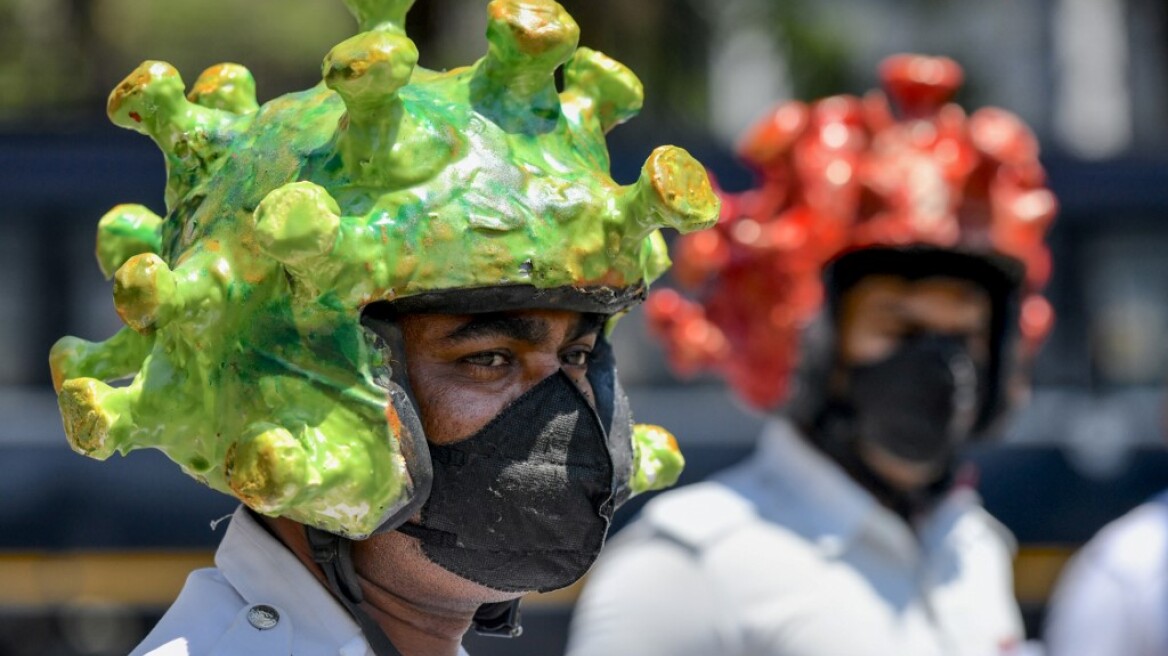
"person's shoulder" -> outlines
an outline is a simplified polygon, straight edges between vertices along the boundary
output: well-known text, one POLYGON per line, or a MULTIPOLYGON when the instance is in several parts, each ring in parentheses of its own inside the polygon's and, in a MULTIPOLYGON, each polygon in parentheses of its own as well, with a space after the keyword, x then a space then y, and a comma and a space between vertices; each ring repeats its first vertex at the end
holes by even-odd
POLYGON ((1163 495, 1138 507, 1108 524, 1083 548, 1082 559, 1095 567, 1105 570, 1113 576, 1138 582, 1157 572, 1163 573, 1168 566, 1166 555, 1168 551, 1168 497, 1163 495))
POLYGON ((943 532, 956 539, 942 538, 954 544, 981 550, 988 548, 1000 552, 1003 557, 1011 559, 1017 550, 1017 541, 1011 530, 985 508, 978 493, 970 488, 959 488, 953 490, 934 513, 933 522, 940 524, 943 532))
POLYGON ((691 549, 699 549, 732 533, 735 529, 752 521, 757 515, 754 505, 736 489, 719 481, 711 480, 679 488, 658 496, 646 505, 642 512, 639 522, 643 534, 651 534, 671 540, 691 549))
POLYGON ((179 596, 152 631, 130 656, 194 656, 213 653, 286 654, 291 651, 291 623, 281 609, 268 605, 249 605, 216 568, 195 570, 189 576, 179 596))

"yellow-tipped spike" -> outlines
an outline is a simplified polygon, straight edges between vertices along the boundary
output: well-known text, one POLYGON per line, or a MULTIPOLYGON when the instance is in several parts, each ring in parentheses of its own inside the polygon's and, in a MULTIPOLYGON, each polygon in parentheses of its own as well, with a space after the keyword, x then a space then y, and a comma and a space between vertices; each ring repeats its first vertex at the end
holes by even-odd
POLYGON ((177 299, 177 283, 173 273, 162 259, 152 253, 144 253, 130 258, 115 274, 114 296, 115 308, 125 324, 142 335, 152 332, 156 324, 165 318, 177 299))
POLYGON ((588 106, 580 107, 582 111, 591 110, 605 132, 635 116, 642 108, 644 95, 642 83, 633 72, 622 64, 599 52, 581 46, 566 65, 564 72, 565 90, 563 97, 588 106))
POLYGON ((285 185, 269 193, 254 211, 257 240, 263 250, 277 260, 292 267, 304 265, 319 257, 326 255, 332 250, 338 234, 340 209, 336 202, 325 189, 311 182, 298 182, 285 185))
POLYGON ((344 0, 344 3, 358 21, 361 31, 389 31, 405 35, 405 22, 407 13, 416 0, 344 0))
POLYGON ((53 345, 50 352, 50 366, 54 389, 59 392, 66 380, 76 378, 94 378, 107 381, 130 376, 139 371, 153 344, 153 338, 141 335, 127 326, 106 341, 93 342, 70 336, 62 338, 53 345))
POLYGON ((248 433, 228 450, 225 465, 225 472, 229 486, 248 506, 260 512, 278 515, 299 494, 301 486, 307 481, 308 459, 303 446, 286 428, 272 424, 258 424, 249 427, 248 433))
POLYGON ((159 253, 161 245, 160 234, 162 219, 144 206, 135 204, 124 204, 114 207, 99 220, 96 253, 101 271, 108 280, 129 258, 142 253, 159 253))
POLYGON ((182 79, 174 68, 165 62, 147 61, 142 64, 111 92, 107 107, 108 116, 115 124, 150 136, 165 154, 168 168, 166 199, 168 209, 173 209, 180 198, 191 189, 195 177, 205 176, 205 169, 229 148, 231 127, 251 122, 251 114, 240 115, 191 103, 185 96, 182 79))
POLYGON ((183 94, 184 84, 177 70, 167 62, 147 61, 141 64, 112 91, 108 99, 107 112, 112 122, 119 126, 151 136, 163 149, 169 151, 166 144, 173 144, 175 128, 173 119, 183 111, 187 102, 183 94))
POLYGON ((113 435, 121 414, 110 410, 108 401, 114 396, 126 393, 93 378, 79 378, 66 381, 59 392, 58 402, 68 440, 72 448, 79 453, 101 460, 108 458, 118 447, 113 435))
POLYGON ((489 49, 481 70, 494 84, 501 85, 520 98, 527 99, 550 88, 554 90, 554 71, 571 57, 579 41, 579 27, 573 18, 557 3, 551 0, 493 0, 488 7, 489 19, 487 33, 489 49))
POLYGON ((335 46, 325 58, 322 73, 327 86, 342 96, 352 120, 369 123, 384 115, 384 107, 399 102, 395 92, 408 82, 418 59, 418 52, 413 42, 403 35, 380 32, 366 32, 350 38, 335 46))
POLYGON ((711 227, 717 220, 721 203, 713 191, 704 168, 685 150, 674 146, 662 146, 654 150, 647 160, 637 183, 624 189, 620 200, 626 213, 630 215, 630 222, 643 228, 639 234, 630 233, 625 237, 640 239, 660 227, 671 227, 683 233, 711 227))
POLYGON ((668 430, 656 425, 635 424, 633 434, 634 456, 634 472, 630 485, 633 495, 672 486, 676 482, 684 468, 685 462, 675 438, 668 430))
POLYGON ((338 148, 347 173, 355 181, 406 186, 430 178, 446 164, 454 151, 457 136, 437 128, 427 116, 408 114, 396 92, 409 82, 418 58, 416 46, 405 35, 376 31, 359 34, 341 43, 330 52, 323 63, 323 75, 327 86, 339 94, 345 103, 347 120, 342 121, 338 148))
POLYGON ((222 110, 237 114, 250 114, 258 109, 254 78, 248 69, 240 65, 231 63, 223 63, 208 68, 198 78, 187 96, 188 100, 203 107, 222 110))

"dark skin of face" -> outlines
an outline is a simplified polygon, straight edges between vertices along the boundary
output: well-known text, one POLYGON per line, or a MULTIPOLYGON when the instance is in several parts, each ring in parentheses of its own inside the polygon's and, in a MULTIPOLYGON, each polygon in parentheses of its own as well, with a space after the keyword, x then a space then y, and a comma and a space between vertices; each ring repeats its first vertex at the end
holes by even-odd
MULTIPOLYGON (((982 287, 968 280, 944 277, 932 277, 911 281, 894 275, 872 275, 864 278, 844 293, 841 299, 837 324, 837 360, 841 365, 834 375, 833 385, 838 394, 847 390, 846 367, 877 362, 889 356, 912 334, 927 332, 961 336, 965 339, 975 365, 986 364, 990 358, 990 326, 992 307, 990 296, 982 287)), ((890 485, 905 491, 917 491, 936 481, 941 472, 934 466, 906 461, 873 444, 860 442, 860 457, 890 485)))
MULTIPOLYGON (((586 378, 589 357, 603 324, 598 316, 559 310, 522 310, 476 315, 418 314, 399 318, 408 373, 428 442, 445 445, 469 438, 533 386, 562 369, 591 401, 593 392, 586 378)), ((405 656, 455 655, 476 610, 482 603, 504 601, 521 595, 493 590, 467 580, 436 565, 424 555, 417 540, 394 530, 354 543, 354 561, 365 597, 364 607, 405 656)), ((301 525, 282 518, 265 518, 277 535, 325 585, 324 574, 313 561, 301 525)))

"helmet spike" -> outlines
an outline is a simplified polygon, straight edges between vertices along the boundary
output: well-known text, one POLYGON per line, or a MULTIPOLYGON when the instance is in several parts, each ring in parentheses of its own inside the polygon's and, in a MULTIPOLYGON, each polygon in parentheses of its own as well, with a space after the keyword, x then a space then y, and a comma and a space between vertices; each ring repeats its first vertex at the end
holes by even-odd
POLYGON ((77 452, 101 460, 108 458, 124 440, 131 427, 125 412, 136 392, 135 388, 114 388, 94 378, 74 378, 66 381, 59 392, 58 401, 67 437, 71 447, 77 452))
POLYGON ((206 166, 225 152, 231 128, 240 129, 250 122, 240 123, 245 117, 192 103, 184 95, 184 84, 177 70, 167 62, 145 61, 110 93, 107 105, 108 116, 116 125, 150 136, 164 153, 168 169, 166 201, 169 209, 205 175, 206 166))
POLYGON ((121 204, 110 210, 99 220, 96 253, 100 268, 107 280, 131 257, 144 253, 159 253, 161 248, 161 232, 162 219, 144 206, 135 204, 121 204))
POLYGON ((634 456, 635 462, 633 470, 635 474, 631 484, 631 490, 633 495, 669 487, 675 484, 684 468, 685 460, 681 453, 674 435, 661 426, 648 424, 635 424, 633 432, 634 456))
POLYGON ((391 32, 404 35, 406 17, 415 0, 342 0, 352 15, 357 19, 361 31, 380 31, 391 32))
POLYGON ((299 277, 308 276, 313 265, 331 252, 339 234, 340 210, 336 202, 325 189, 310 182, 298 182, 285 185, 268 194, 255 211, 257 241, 263 250, 299 277))
POLYGON ((231 63, 223 63, 207 68, 198 78, 187 96, 189 101, 204 107, 226 111, 235 114, 250 114, 258 109, 254 78, 248 69, 240 65, 231 63))
POLYGON ((883 87, 890 96, 897 109, 907 118, 917 118, 931 116, 952 99, 964 81, 964 73, 961 66, 948 57, 934 57, 911 54, 901 54, 888 57, 879 65, 879 72, 883 87))
POLYGON ((170 312, 177 300, 178 284, 173 273, 162 259, 153 253, 144 253, 131 258, 115 273, 114 298, 115 308, 125 324, 137 332, 147 334, 170 312))
POLYGON ((409 82, 419 57, 414 43, 402 34, 373 31, 357 35, 337 45, 325 58, 322 68, 325 84, 341 96, 347 111, 347 120, 342 122, 338 137, 340 154, 350 178, 360 181, 383 182, 388 178, 402 186, 426 179, 447 162, 451 151, 450 140, 437 133, 425 119, 411 116, 403 107, 398 91, 409 82))
POLYGON ((644 165, 638 182, 622 189, 621 203, 630 223, 630 229, 625 239, 642 239, 658 227, 671 227, 681 232, 686 233, 712 226, 718 218, 720 203, 702 166, 684 149, 673 146, 661 146, 652 152, 644 165), (640 230, 632 229, 638 225, 640 230))
POLYGON ((304 445, 287 428, 267 423, 260 423, 249 427, 244 437, 228 448, 225 460, 225 472, 229 487, 249 506, 258 511, 270 514, 280 514, 297 495, 301 488, 312 480, 312 473, 304 445))
POLYGON ((520 108, 554 119, 558 116, 560 107, 554 79, 554 71, 572 56, 579 41, 579 26, 562 6, 552 0, 492 0, 488 7, 489 20, 487 29, 488 53, 479 63, 472 89, 476 103, 495 119, 520 108), (493 106, 504 111, 490 111, 493 106))
POLYGON ((153 336, 144 336, 126 326, 109 339, 97 343, 70 336, 59 339, 53 346, 50 353, 50 367, 55 390, 59 392, 66 380, 76 378, 95 378, 103 380, 113 380, 131 376, 139 370, 153 345, 153 336))
POLYGON ((582 46, 575 53, 564 68, 565 91, 561 96, 561 103, 574 105, 582 116, 598 119, 602 131, 606 133, 616 126, 633 117, 641 110, 643 103, 643 85, 633 72, 622 64, 599 52, 582 46))

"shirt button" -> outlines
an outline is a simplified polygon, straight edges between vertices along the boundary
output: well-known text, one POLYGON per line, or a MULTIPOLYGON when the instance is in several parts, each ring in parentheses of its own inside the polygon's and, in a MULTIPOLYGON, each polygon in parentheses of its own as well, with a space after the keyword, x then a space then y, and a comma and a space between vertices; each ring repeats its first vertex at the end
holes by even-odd
POLYGON ((261 631, 274 628, 279 623, 279 614, 277 610, 271 606, 267 605, 255 605, 250 608, 247 615, 248 622, 256 629, 261 631))

